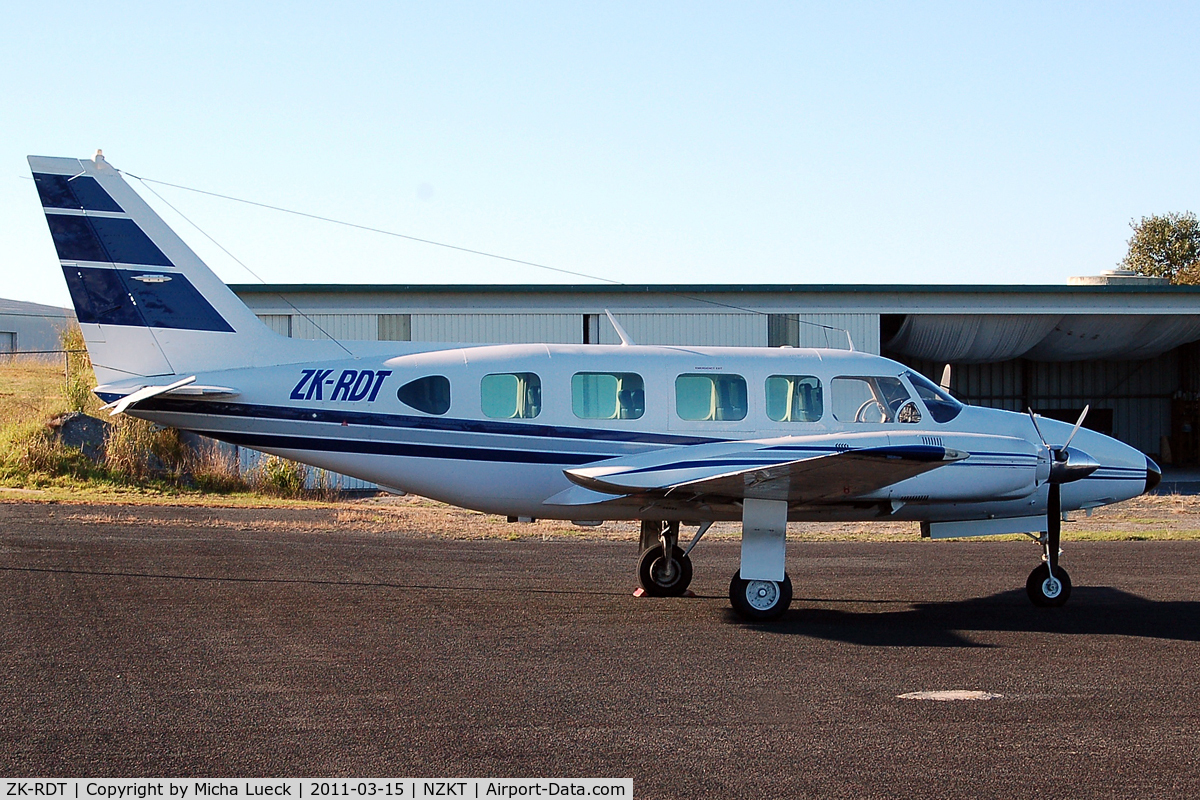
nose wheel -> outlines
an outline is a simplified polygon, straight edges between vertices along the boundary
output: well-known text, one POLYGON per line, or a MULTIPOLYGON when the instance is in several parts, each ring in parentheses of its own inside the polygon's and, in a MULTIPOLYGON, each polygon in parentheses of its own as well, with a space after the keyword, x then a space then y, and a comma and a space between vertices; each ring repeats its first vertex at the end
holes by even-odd
POLYGON ((1060 565, 1055 566, 1052 574, 1049 565, 1044 563, 1035 568, 1029 576, 1026 586, 1028 596, 1034 605, 1040 607, 1060 607, 1065 605, 1070 595, 1072 586, 1070 578, 1066 570, 1060 565))
POLYGON ((763 621, 777 618, 785 612, 791 603, 793 593, 790 578, 786 573, 782 581, 758 580, 743 580, 740 571, 732 577, 729 592, 730 600, 735 612, 744 619, 752 621, 763 621))

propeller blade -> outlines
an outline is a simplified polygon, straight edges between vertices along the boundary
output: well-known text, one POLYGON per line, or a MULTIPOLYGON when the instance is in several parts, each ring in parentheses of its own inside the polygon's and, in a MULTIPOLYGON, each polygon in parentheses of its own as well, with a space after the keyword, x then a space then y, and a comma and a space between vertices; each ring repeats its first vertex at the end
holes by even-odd
POLYGON ((1049 446, 1038 425, 1036 421, 1036 416, 1030 407, 1027 411, 1036 432, 1043 445, 1049 449, 1049 446))
POLYGON ((1060 486, 1056 483, 1050 483, 1048 490, 1047 523, 1047 543, 1049 566, 1052 573, 1057 568, 1061 537, 1061 503, 1060 486))
POLYGON ((951 366, 948 362, 944 368, 939 386, 949 393, 951 380, 951 366))
POLYGON ((1069 446, 1071 442, 1080 429, 1090 409, 1090 405, 1085 405, 1085 407, 1081 413, 1075 426, 1062 449, 1066 450, 1069 446))

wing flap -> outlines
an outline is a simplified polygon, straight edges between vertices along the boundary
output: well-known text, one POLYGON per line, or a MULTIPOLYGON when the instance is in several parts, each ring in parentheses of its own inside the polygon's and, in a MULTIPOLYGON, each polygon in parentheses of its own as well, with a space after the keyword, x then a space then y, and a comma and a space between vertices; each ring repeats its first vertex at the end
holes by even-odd
POLYGON ((925 451, 916 451, 912 448, 882 448, 837 453, 784 463, 765 468, 751 468, 713 477, 676 484, 668 489, 670 494, 693 493, 711 497, 776 500, 782 500, 792 503, 808 503, 855 499, 878 491, 891 485, 965 458, 967 454, 939 447, 930 447, 925 451))
POLYGON ((785 500, 791 503, 851 500, 876 492, 898 482, 967 458, 969 453, 940 446, 907 444, 866 447, 854 450, 825 451, 809 457, 770 462, 771 450, 759 448, 735 456, 730 452, 705 454, 707 458, 696 452, 681 453, 678 459, 651 465, 619 464, 617 460, 564 471, 568 478, 579 486, 592 492, 611 495, 633 494, 683 499, 756 499, 785 500), (760 463, 745 466, 747 460, 760 463))

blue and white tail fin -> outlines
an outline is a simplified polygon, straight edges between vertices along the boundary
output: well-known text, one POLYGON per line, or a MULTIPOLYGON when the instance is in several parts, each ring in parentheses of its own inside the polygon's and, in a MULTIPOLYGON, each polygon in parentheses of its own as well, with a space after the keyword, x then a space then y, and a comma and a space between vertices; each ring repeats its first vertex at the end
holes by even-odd
POLYGON ((102 385, 133 379, 277 364, 297 358, 296 343, 269 330, 165 223, 98 153, 94 160, 32 156, 28 159, 96 375, 102 385))

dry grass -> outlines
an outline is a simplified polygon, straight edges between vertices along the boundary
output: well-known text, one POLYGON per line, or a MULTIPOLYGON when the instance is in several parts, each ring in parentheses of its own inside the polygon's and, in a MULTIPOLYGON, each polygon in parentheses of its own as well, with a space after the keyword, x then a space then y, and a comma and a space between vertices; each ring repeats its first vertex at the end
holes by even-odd
POLYGON ((63 395, 65 380, 63 368, 43 361, 6 357, 0 363, 0 428, 25 424, 33 420, 47 419, 70 410, 63 395))
MULTIPOLYGON (((56 502, 58 516, 91 523, 159 527, 169 524, 205 526, 217 530, 348 533, 443 539, 495 539, 537 541, 604 540, 635 541, 638 535, 637 522, 610 522, 596 528, 575 526, 565 521, 542 520, 535 523, 507 523, 505 518, 457 508, 415 496, 380 496, 337 502, 300 501, 249 494, 226 496, 137 493, 53 499, 51 491, 41 494, 0 490, 0 503, 56 502), (204 505, 211 510, 197 516, 187 508, 204 505)), ((1200 540, 1200 497, 1166 496, 1141 498, 1098 511, 1093 515, 1064 525, 1065 541, 1109 540, 1200 540)), ((921 542, 917 523, 875 522, 871 523, 790 523, 787 537, 794 542, 821 542, 844 541, 871 542, 900 541, 921 542)), ((706 536, 706 540, 736 540, 741 536, 739 523, 717 523, 706 536)), ((984 537, 963 541, 973 542, 1022 537, 984 537)), ((688 542, 696 529, 685 527, 681 536, 688 542)))
MULTIPOLYGON (((86 352, 72 352, 65 373, 63 362, 10 358, 0 362, 0 496, 34 496, 57 500, 79 498, 128 502, 140 497, 151 504, 167 496, 250 492, 232 457, 214 444, 194 450, 185 446, 177 431, 123 415, 113 418, 101 410, 101 402, 92 393, 94 375, 86 352), (68 411, 78 411, 104 419, 113 425, 106 440, 104 458, 95 464, 78 452, 60 444, 47 424, 68 411)), ((327 475, 317 474, 317 489, 303 489, 308 468, 274 458, 270 475, 256 477, 256 487, 272 497, 334 499, 338 494, 327 475)), ((82 336, 77 326, 63 333, 62 348, 72 351, 83 350, 82 336)))
POLYGON ((105 464, 113 475, 120 476, 134 483, 144 483, 157 478, 165 478, 170 481, 177 482, 184 477, 189 456, 177 430, 160 426, 124 415, 120 415, 110 420, 111 424, 105 444, 105 464))

